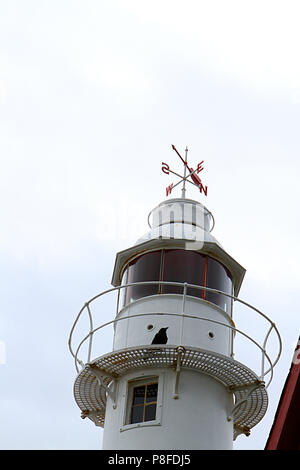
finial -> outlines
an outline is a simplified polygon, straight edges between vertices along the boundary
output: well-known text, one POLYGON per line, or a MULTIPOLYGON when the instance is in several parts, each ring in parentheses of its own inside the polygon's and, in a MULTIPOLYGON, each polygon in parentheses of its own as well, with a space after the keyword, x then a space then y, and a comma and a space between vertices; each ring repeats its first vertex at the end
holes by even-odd
POLYGON ((196 169, 189 167, 187 157, 188 152, 188 148, 186 145, 185 154, 185 158, 182 157, 174 145, 172 143, 172 148, 177 154, 180 158, 184 165, 184 175, 182 176, 170 169, 169 164, 162 162, 162 171, 166 174, 172 173, 181 179, 174 186, 173 183, 166 187, 166 195, 168 196, 172 191, 175 187, 182 183, 182 198, 185 198, 186 188, 186 181, 194 185, 202 192, 207 196, 207 187, 202 184, 201 180, 198 175, 204 168, 202 165, 204 163, 204 159, 198 164, 196 169), (187 169, 190 172, 187 175, 187 169))

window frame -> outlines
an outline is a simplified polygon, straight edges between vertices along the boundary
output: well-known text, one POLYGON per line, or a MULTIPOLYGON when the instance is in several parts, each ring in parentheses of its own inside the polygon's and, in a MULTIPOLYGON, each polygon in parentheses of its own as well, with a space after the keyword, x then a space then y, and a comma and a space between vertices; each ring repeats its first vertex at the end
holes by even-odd
POLYGON ((158 393, 158 379, 150 382, 145 380, 145 383, 135 383, 130 386, 130 392, 128 396, 128 404, 131 405, 128 409, 129 415, 129 424, 134 424, 143 423, 156 420, 157 401, 158 393), (147 402, 147 388, 152 385, 157 385, 157 390, 155 400, 147 402), (134 394, 135 390, 140 387, 143 387, 144 391, 143 399, 142 403, 134 404, 134 394), (146 407, 155 404, 155 418, 150 420, 145 420, 146 414, 146 407), (133 410, 137 408, 142 408, 142 421, 132 422, 132 418, 133 410))
MULTIPOLYGON (((128 430, 139 427, 156 426, 161 425, 161 417, 164 381, 164 372, 157 371, 157 373, 149 375, 147 374, 136 374, 129 376, 127 380, 124 385, 125 389, 123 395, 124 401, 123 420, 120 432, 128 430), (133 392, 134 388, 140 386, 153 384, 154 383, 158 384, 157 390, 156 409, 156 415, 154 420, 137 422, 138 423, 130 423, 132 407, 133 397, 133 392)), ((145 409, 145 402, 144 407, 145 409)))

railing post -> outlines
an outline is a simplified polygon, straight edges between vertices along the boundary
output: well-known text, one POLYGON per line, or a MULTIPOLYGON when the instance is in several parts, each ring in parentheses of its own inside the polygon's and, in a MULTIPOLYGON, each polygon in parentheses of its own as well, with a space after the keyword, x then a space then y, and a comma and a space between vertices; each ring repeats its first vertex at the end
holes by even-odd
POLYGON ((274 324, 272 322, 271 325, 267 333, 263 343, 262 350, 262 355, 261 372, 261 379, 263 380, 265 375, 264 368, 265 359, 266 349, 266 344, 269 336, 273 328, 274 324))
POLYGON ((182 309, 181 325, 180 340, 180 345, 182 345, 183 337, 183 326, 185 310, 186 298, 187 284, 185 281, 183 291, 182 309))
MULTIPOLYGON (((117 301, 116 310, 116 316, 115 314, 116 318, 119 312, 119 308, 120 294, 121 286, 119 286, 118 289, 117 301)), ((115 333, 113 336, 113 351, 115 348, 115 333)), ((115 327, 115 322, 114 324, 114 329, 115 327)))
POLYGON ((116 310, 116 316, 118 315, 119 309, 120 293, 121 286, 119 286, 118 289, 117 301, 116 310))
POLYGON ((230 356, 233 360, 234 356, 234 338, 235 336, 233 328, 231 331, 231 349, 230 356))
POLYGON ((93 324, 92 315, 89 307, 89 303, 86 303, 86 306, 88 311, 90 322, 90 328, 89 339, 88 356, 88 361, 86 362, 90 362, 91 356, 92 345, 93 333, 93 324))

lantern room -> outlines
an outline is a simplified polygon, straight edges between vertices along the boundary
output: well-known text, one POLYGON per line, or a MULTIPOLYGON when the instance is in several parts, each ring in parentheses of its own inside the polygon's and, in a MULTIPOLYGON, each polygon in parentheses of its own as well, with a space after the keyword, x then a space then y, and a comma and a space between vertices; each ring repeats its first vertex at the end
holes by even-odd
POLYGON ((213 227, 213 216, 201 203, 193 200, 177 198, 163 202, 150 213, 150 231, 132 247, 117 254, 112 283, 116 286, 123 286, 115 328, 114 341, 114 350, 151 343, 151 338, 163 328, 167 328, 168 343, 203 348, 232 357, 233 341, 232 297, 237 294, 244 275, 244 269, 226 253, 210 232, 213 227), (187 317, 182 319, 183 309, 187 317))

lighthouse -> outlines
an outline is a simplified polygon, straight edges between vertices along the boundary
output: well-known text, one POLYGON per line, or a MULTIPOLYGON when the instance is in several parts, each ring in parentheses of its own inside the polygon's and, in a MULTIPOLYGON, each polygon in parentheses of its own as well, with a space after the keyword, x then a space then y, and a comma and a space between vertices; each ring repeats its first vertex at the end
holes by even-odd
POLYGON ((98 294, 83 305, 74 321, 69 338, 69 347, 74 360, 77 373, 74 385, 74 396, 82 417, 103 428, 103 449, 182 449, 231 450, 235 439, 241 434, 250 435, 251 429, 263 419, 268 406, 268 389, 273 377, 273 371, 281 353, 281 339, 275 324, 267 315, 238 296, 245 274, 245 268, 229 254, 212 234, 215 223, 213 215, 202 201, 186 197, 187 185, 191 186, 202 199, 208 196, 208 188, 202 178, 204 160, 190 167, 187 148, 184 156, 172 145, 183 166, 183 175, 174 172, 167 163, 162 162, 162 173, 175 175, 179 182, 167 184, 164 201, 151 210, 148 216, 149 230, 132 245, 116 254, 111 288, 98 294), (259 338, 253 337, 250 332, 238 328, 238 305, 250 311, 253 324, 258 316, 263 321, 265 330, 260 331, 259 338), (238 336, 256 350, 255 368, 244 362, 239 361, 235 345, 238 336), (114 327, 111 351, 101 352, 101 336, 107 327, 114 327), (101 323, 101 308, 107 309, 105 299, 110 294, 116 295, 109 322, 101 323), (88 319, 89 329, 74 346, 74 339, 83 315, 88 319), (176 185, 181 188, 180 197, 174 197, 176 185))

